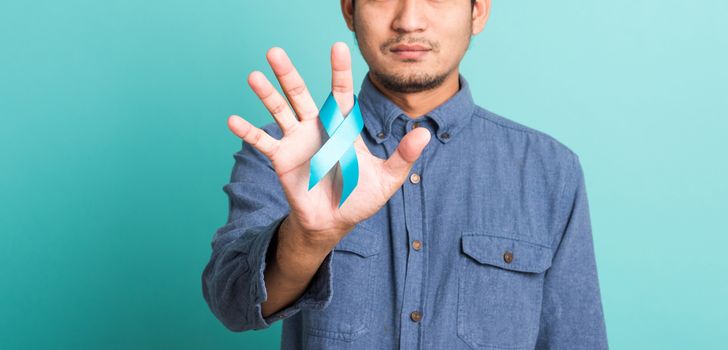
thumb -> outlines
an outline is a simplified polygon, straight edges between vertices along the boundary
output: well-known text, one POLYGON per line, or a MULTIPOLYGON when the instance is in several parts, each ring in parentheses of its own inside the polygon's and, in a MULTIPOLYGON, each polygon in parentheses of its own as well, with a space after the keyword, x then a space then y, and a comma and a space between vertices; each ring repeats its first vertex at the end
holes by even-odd
POLYGON ((395 152, 391 155, 389 159, 384 162, 384 167, 387 172, 395 176, 399 179, 403 179, 406 177, 414 163, 420 156, 425 147, 429 143, 431 136, 429 130, 423 127, 417 127, 405 135, 400 142, 395 152))

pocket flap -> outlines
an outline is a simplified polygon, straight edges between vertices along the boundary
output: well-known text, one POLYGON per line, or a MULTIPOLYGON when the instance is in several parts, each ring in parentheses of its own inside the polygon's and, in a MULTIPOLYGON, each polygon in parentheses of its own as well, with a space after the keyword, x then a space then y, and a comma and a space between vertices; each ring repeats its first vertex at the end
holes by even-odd
POLYGON ((335 250, 345 251, 354 253, 363 257, 368 257, 377 254, 379 251, 379 233, 372 231, 359 224, 350 232, 335 246, 335 250))
POLYGON ((535 273, 541 273, 551 266, 552 258, 552 252, 550 248, 545 246, 517 239, 479 233, 469 234, 462 235, 462 249, 465 254, 482 264, 487 264, 510 270, 535 273))

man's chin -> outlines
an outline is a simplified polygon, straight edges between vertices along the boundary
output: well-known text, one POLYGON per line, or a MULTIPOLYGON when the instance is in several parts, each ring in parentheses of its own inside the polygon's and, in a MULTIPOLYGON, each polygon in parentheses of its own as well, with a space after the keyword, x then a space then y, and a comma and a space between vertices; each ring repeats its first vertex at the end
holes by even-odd
POLYGON ((446 74, 438 75, 420 72, 414 73, 403 73, 397 74, 385 73, 373 71, 372 73, 377 80, 387 89, 394 92, 405 93, 412 93, 430 90, 439 87, 444 81, 447 75, 446 74))

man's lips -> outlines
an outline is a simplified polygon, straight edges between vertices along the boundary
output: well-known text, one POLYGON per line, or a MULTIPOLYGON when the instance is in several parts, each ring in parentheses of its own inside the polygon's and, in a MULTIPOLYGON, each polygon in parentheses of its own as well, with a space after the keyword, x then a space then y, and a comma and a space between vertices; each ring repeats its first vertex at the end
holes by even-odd
POLYGON ((394 52, 403 51, 429 51, 430 49, 420 45, 409 45, 401 44, 395 46, 390 49, 390 51, 394 52))
POLYGON ((394 53, 398 57, 403 59, 407 59, 418 58, 423 56, 428 53, 431 49, 425 47, 420 45, 407 45, 401 44, 390 48, 390 52, 394 53))

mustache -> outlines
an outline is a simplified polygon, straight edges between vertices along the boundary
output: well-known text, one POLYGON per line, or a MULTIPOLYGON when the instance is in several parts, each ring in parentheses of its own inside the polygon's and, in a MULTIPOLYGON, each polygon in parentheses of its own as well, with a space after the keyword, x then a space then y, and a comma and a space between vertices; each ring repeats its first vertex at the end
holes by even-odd
POLYGON ((389 49, 389 47, 399 44, 409 44, 407 45, 415 44, 419 44, 423 46, 427 47, 436 52, 439 50, 439 46, 436 42, 432 42, 424 38, 406 38, 402 36, 398 36, 388 40, 381 45, 380 50, 385 54, 389 49))

